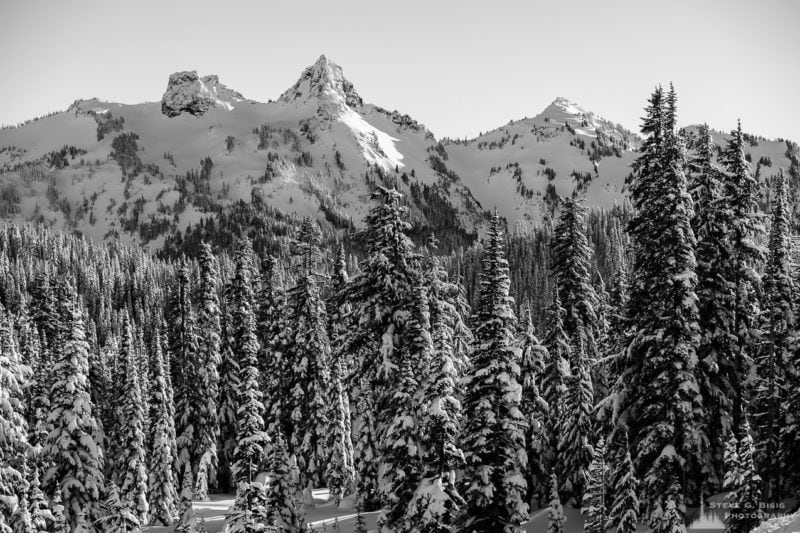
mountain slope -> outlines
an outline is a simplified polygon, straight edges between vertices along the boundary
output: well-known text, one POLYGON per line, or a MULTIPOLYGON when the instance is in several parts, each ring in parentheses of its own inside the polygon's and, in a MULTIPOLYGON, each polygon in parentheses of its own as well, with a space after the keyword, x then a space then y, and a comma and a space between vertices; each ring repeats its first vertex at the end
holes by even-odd
MULTIPOLYGON (((512 224, 540 222, 556 210, 558 195, 570 194, 576 186, 586 193, 589 205, 609 207, 622 202, 625 178, 640 141, 638 136, 560 97, 536 117, 518 120, 467 141, 439 140, 412 117, 365 102, 337 65, 322 55, 274 102, 253 101, 221 83, 218 77, 182 71, 171 75, 162 101, 131 105, 104 102, 94 99, 76 101, 68 110, 0 131, 0 214, 7 220, 33 220, 78 231, 92 238, 138 242, 159 250, 167 237, 227 211, 239 202, 254 202, 292 217, 314 216, 331 229, 359 228, 369 208, 369 192, 377 185, 397 186, 406 195, 418 236, 432 231, 451 239, 448 246, 466 243, 483 229, 486 211, 496 209, 512 224)), ((753 139, 752 160, 788 166, 785 143, 753 139)))

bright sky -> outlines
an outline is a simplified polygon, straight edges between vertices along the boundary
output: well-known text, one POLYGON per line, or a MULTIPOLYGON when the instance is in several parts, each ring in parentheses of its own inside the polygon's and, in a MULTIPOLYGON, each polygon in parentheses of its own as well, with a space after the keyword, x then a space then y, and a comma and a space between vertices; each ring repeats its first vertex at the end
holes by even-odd
POLYGON ((322 52, 339 65, 365 101, 410 114, 440 136, 470 137, 514 119, 536 115, 557 96, 564 96, 605 117, 637 131, 645 102, 655 84, 674 82, 679 96, 679 123, 707 122, 716 129, 731 130, 740 116, 746 132, 800 141, 800 1, 792 0, 517 0, 405 0, 388 3, 377 0, 227 1, 173 0, 0 0, 0 124, 10 124, 67 107, 74 99, 94 97, 126 103, 160 100, 171 72, 186 69, 220 76, 221 82, 255 100, 276 99, 322 52))

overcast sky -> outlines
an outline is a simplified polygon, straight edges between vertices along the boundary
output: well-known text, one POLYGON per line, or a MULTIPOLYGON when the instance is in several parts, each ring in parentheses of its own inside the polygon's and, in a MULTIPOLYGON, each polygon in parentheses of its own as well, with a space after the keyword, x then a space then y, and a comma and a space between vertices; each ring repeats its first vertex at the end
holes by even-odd
POLYGON ((536 115, 557 96, 564 96, 611 120, 638 130, 642 109, 654 85, 674 81, 678 93, 680 124, 707 122, 716 129, 730 130, 739 116, 746 131, 770 137, 800 138, 800 0, 717 0, 493 1, 398 0, 251 1, 99 0, 0 0, 0 124, 10 124, 67 107, 74 99, 94 97, 125 103, 160 100, 171 71, 186 70, 218 74, 223 83, 255 100, 274 99, 294 83, 302 71, 323 53, 341 66, 365 101, 407 113, 441 136, 470 137, 514 119, 536 115))

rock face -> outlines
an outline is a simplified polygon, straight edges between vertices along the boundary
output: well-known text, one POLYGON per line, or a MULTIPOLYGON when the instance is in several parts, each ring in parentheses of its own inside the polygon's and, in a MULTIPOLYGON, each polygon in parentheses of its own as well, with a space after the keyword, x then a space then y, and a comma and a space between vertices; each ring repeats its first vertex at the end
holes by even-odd
POLYGON ((315 64, 305 69, 300 78, 293 86, 282 94, 278 101, 287 104, 295 103, 300 104, 313 101, 319 104, 319 115, 324 116, 338 116, 349 107, 355 111, 363 106, 363 101, 351 82, 344 78, 341 67, 331 61, 322 54, 315 64))
POLYGON ((233 109, 234 103, 243 102, 244 96, 220 83, 217 75, 210 75, 200 78, 196 71, 183 71, 170 74, 167 89, 162 98, 162 113, 169 117, 174 117, 186 112, 196 116, 201 116, 213 107, 222 107, 228 110, 233 109))

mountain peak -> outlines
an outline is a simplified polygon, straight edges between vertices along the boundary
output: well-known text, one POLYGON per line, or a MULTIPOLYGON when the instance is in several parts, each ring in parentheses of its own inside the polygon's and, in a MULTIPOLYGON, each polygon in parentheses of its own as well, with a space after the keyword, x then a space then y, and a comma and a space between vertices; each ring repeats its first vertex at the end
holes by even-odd
POLYGON ((281 95, 278 101, 285 103, 306 102, 312 99, 319 100, 328 107, 334 107, 330 111, 343 111, 344 107, 357 108, 363 106, 363 101, 351 83, 344 77, 341 67, 322 54, 313 65, 306 68, 296 83, 281 95))
POLYGON ((242 94, 229 88, 220 82, 217 75, 208 75, 200 78, 196 71, 180 71, 170 75, 167 88, 162 98, 162 113, 169 117, 174 117, 186 112, 196 116, 202 115, 212 107, 222 107, 228 110, 234 109, 234 104, 245 100, 242 94))

